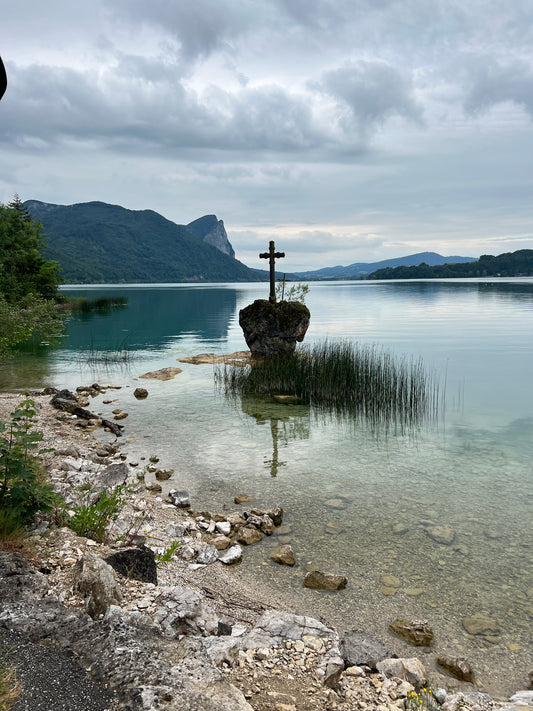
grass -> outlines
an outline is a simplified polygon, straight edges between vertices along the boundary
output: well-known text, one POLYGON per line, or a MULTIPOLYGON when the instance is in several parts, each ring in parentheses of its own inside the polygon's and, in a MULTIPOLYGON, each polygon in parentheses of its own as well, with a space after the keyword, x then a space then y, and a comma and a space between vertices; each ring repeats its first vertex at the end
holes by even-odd
POLYGON ((302 402, 319 409, 378 425, 407 427, 418 424, 427 418, 438 414, 439 385, 427 374, 421 360, 394 357, 391 353, 375 346, 363 346, 350 342, 325 342, 312 346, 301 347, 293 356, 267 359, 244 368, 236 368, 223 363, 215 372, 216 381, 228 396, 252 396, 295 395, 302 402))
POLYGON ((8 665, 8 664, 4 658, 0 658, 0 711, 10 711, 21 694, 22 690, 21 686, 16 676, 16 671, 14 667, 8 665))

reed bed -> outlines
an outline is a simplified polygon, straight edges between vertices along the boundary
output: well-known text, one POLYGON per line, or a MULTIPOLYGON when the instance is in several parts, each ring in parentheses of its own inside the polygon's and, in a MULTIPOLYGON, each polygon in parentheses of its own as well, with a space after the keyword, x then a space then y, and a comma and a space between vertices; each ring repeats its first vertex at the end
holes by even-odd
POLYGON ((291 357, 275 357, 241 368, 222 364, 215 372, 216 382, 228 396, 253 396, 292 395, 315 408, 339 415, 367 421, 373 425, 397 425, 401 427, 419 424, 425 419, 436 416, 438 411, 439 391, 438 383, 427 373, 421 360, 406 357, 400 358, 377 346, 366 346, 351 342, 326 342, 320 344, 302 347, 291 357))

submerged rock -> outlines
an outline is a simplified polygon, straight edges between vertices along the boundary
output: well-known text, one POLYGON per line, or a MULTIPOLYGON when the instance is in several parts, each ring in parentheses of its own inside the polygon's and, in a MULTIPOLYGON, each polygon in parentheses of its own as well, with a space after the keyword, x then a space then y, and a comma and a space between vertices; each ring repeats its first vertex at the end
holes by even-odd
POLYGON ((474 682, 474 672, 472 667, 468 661, 463 657, 454 658, 446 656, 439 656, 437 660, 437 664, 444 668, 449 674, 462 681, 470 682, 474 682))
POLYGON ((347 584, 347 578, 343 576, 339 575, 324 573, 316 570, 310 572, 305 576, 303 584, 305 587, 318 590, 340 590, 345 588, 347 584))
POLYGON ((394 622, 390 624, 390 628, 397 634, 405 639, 414 646, 431 646, 434 636, 433 631, 427 620, 407 620, 403 618, 397 618, 394 622))
POLYGON ((162 381, 167 381, 174 378, 178 374, 182 372, 182 369, 175 367, 167 367, 161 369, 157 371, 151 371, 144 374, 138 377, 145 379, 156 379, 162 381))
POLYGON ((270 556, 271 560, 276 563, 283 565, 293 566, 297 563, 291 545, 280 545, 270 556))

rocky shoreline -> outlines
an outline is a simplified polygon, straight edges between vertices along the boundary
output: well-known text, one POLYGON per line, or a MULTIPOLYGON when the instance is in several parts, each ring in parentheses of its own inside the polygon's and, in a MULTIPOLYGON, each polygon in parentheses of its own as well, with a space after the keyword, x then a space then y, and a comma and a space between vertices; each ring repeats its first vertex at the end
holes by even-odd
MULTIPOLYGON (((161 482, 168 474, 153 461, 131 462, 116 430, 85 409, 93 397, 109 393, 112 386, 81 387, 71 407, 53 408, 50 393, 32 396, 39 408, 37 428, 53 451, 43 455, 49 479, 71 508, 113 487, 127 485, 123 507, 111 526, 105 544, 77 535, 69 528, 54 529, 44 517, 20 551, 0 552, 0 638, 18 634, 30 643, 46 643, 71 653, 91 677, 110 691, 109 709, 246 709, 288 711, 295 709, 402 709, 417 708, 518 710, 533 704, 533 692, 524 691, 510 701, 494 700, 479 691, 461 660, 448 660, 451 674, 445 687, 428 690, 426 669, 414 653, 411 658, 397 659, 379 639, 355 629, 340 637, 334 629, 319 620, 278 610, 254 590, 244 589, 233 581, 230 568, 242 555, 242 546, 255 544, 282 524, 282 508, 263 511, 244 499, 222 512, 194 511, 184 490, 163 498, 161 482), (103 425, 112 430, 105 437, 93 435, 103 425)), ((16 405, 18 394, 1 394, 0 419, 4 420, 16 405)), ((278 551, 280 564, 290 565, 290 550, 278 551)))

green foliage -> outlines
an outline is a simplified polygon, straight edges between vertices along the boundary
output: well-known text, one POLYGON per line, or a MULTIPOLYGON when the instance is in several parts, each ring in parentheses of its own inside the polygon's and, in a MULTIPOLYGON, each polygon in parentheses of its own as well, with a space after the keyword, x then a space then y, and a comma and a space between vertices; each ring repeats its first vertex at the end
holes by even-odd
POLYGON ((0 358, 7 356, 20 344, 30 339, 33 335, 38 333, 41 338, 48 340, 60 334, 63 328, 63 320, 53 301, 47 301, 32 295, 27 295, 16 305, 9 303, 0 295, 0 358))
POLYGON ((286 285, 285 279, 284 279, 276 284, 276 301, 299 302, 304 304, 309 291, 309 285, 302 283, 295 283, 288 287, 286 285))
POLYGON ((173 556, 177 549, 179 548, 180 544, 178 541, 174 541, 161 553, 155 555, 156 559, 159 566, 163 566, 169 563, 173 560, 173 556))
POLYGON ((30 294, 46 299, 53 299, 57 292, 57 287, 60 281, 58 264, 45 259, 42 253, 45 246, 41 225, 30 218, 26 210, 14 201, 10 206, 0 205, 0 293, 8 303, 15 304, 30 294))
POLYGON ((19 344, 27 340, 35 333, 47 339, 61 331, 61 320, 55 309, 54 300, 57 294, 57 286, 59 282, 59 267, 57 263, 45 259, 42 253, 45 246, 41 225, 33 220, 16 194, 13 200, 8 206, 0 205, 0 359, 9 353, 19 344))
MULTIPOLYGON (((34 453, 38 448, 38 443, 42 441, 42 433, 33 430, 35 414, 35 403, 30 399, 26 399, 11 413, 9 422, 0 422, 0 466, 0 510, 2 514, 0 525, 0 534, 8 535, 29 522, 37 510, 50 511, 59 499, 51 487, 45 482, 44 475, 40 461, 34 453)), ((40 454, 48 450, 40 450, 40 454)))
POLYGON ((403 266, 392 268, 379 269, 364 278, 369 279, 412 279, 445 278, 492 277, 533 276, 533 250, 519 250, 512 253, 504 253, 497 256, 483 255, 477 261, 465 263, 453 263, 441 265, 430 266, 425 263, 415 266, 403 266))
POLYGON ((151 210, 131 210, 101 202, 92 202, 67 206, 46 204, 36 201, 26 201, 26 205, 35 219, 41 220, 47 235, 46 257, 60 262, 67 283, 172 282, 266 281, 266 273, 250 268, 195 236, 184 225, 177 225, 151 210))
POLYGON ((109 492, 103 490, 95 502, 88 502, 79 506, 74 509, 74 516, 67 522, 68 526, 80 536, 87 537, 99 542, 105 542, 109 525, 117 519, 119 512, 123 505, 124 501, 123 497, 125 486, 122 485, 109 492))

